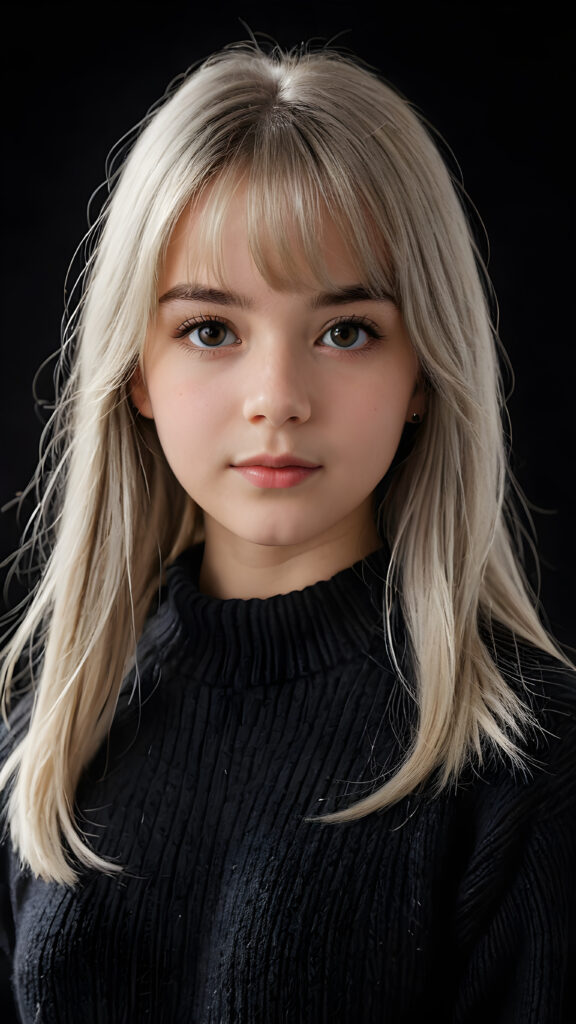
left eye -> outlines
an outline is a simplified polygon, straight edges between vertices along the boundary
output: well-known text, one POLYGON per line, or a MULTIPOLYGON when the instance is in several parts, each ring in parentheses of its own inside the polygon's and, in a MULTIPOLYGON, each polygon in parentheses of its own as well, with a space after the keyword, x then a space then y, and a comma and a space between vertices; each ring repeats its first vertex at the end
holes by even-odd
POLYGON ((214 320, 209 321, 204 321, 198 324, 191 330, 187 332, 187 337, 194 346, 201 349, 216 348, 227 347, 236 344, 238 340, 236 336, 232 331, 225 323, 214 320))
POLYGON ((370 339, 368 331, 359 324, 352 322, 343 322, 334 325, 325 332, 321 338, 322 343, 328 347, 340 349, 357 349, 363 347, 370 339))

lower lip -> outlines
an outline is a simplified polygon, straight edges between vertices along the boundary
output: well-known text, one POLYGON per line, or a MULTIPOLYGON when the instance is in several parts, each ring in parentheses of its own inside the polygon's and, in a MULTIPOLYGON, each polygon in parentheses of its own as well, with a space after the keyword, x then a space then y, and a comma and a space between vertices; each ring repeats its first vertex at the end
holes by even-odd
POLYGON ((316 473, 321 467, 288 466, 279 468, 257 465, 233 466, 235 470, 253 485, 260 488, 280 489, 293 487, 301 483, 316 473))

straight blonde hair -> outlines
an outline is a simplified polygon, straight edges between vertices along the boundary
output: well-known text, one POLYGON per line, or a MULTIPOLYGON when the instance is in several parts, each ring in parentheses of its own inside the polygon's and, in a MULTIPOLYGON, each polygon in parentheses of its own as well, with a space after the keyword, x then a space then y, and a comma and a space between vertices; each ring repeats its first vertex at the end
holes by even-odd
POLYGON ((273 287, 289 288, 304 279, 327 280, 316 228, 326 210, 348 242, 362 279, 375 295, 388 292, 399 306, 428 385, 428 409, 409 456, 395 471, 378 516, 391 550, 383 611, 392 658, 414 698, 416 724, 412 745, 396 772, 375 792, 325 820, 341 823, 395 803, 434 774, 438 789, 456 781, 464 765, 490 748, 521 764, 519 740, 530 719, 527 708, 502 675, 482 634, 494 621, 559 659, 564 658, 539 621, 509 534, 510 496, 501 416, 502 398, 495 341, 479 261, 466 217, 448 171, 426 128, 407 102, 373 72, 334 52, 265 53, 243 44, 213 56, 177 84, 126 143, 129 154, 120 169, 110 166, 110 197, 90 237, 80 302, 64 333, 58 401, 43 447, 37 482, 40 497, 26 538, 40 568, 40 581, 3 655, 0 680, 6 717, 14 684, 24 676, 35 693, 30 723, 0 772, 0 785, 9 792, 8 817, 13 842, 23 862, 42 878, 73 885, 80 865, 108 872, 121 869, 96 855, 74 817, 74 800, 79 777, 110 729, 123 679, 134 668, 137 640, 168 563, 203 535, 201 513, 173 476, 160 447, 153 423, 140 419, 131 408, 128 391, 156 308, 158 274, 171 233, 180 214, 211 186, 208 208, 198 239, 199 250, 221 267, 221 230, 229 201, 241 179, 246 185, 249 244, 258 269, 273 287), (395 652, 391 619, 401 609, 413 669, 406 679, 395 652))

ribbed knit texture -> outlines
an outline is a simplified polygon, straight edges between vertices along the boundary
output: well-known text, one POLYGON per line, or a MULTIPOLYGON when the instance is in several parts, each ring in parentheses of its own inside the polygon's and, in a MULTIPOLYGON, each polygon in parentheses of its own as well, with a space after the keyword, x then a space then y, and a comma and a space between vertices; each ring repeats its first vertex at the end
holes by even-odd
MULTIPOLYGON (((44 883, 21 870, 7 843, 4 847, 4 928, 21 1024, 397 1024, 423 1022, 561 1024, 575 1008, 568 987, 574 944, 576 856, 576 689, 573 676, 524 653, 524 671, 535 710, 547 733, 530 739, 530 753, 538 760, 530 775, 516 775, 502 762, 467 774, 456 792, 414 795, 390 809, 349 824, 325 825, 306 819, 347 805, 376 786, 398 763, 411 739, 413 707, 388 658, 380 624, 385 552, 304 590, 264 600, 219 600, 200 594, 196 584, 201 550, 184 553, 171 570, 160 608, 148 623, 139 648, 138 671, 126 680, 109 743, 85 773, 78 796, 79 820, 98 852, 125 867, 120 877, 85 872, 75 889, 44 883)), ((24 725, 26 701, 16 709, 14 730, 1 738, 2 758, 24 725)), ((500 657, 514 663, 503 640, 500 657)))

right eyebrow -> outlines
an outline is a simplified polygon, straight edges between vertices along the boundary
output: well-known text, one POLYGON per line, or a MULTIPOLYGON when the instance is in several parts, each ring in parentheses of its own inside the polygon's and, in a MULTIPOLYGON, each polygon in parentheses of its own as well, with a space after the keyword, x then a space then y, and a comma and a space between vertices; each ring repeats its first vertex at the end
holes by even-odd
POLYGON ((250 300, 235 293, 197 284, 186 284, 182 283, 175 286, 163 294, 159 299, 159 304, 182 300, 207 302, 227 306, 236 306, 247 309, 253 305, 250 300))

